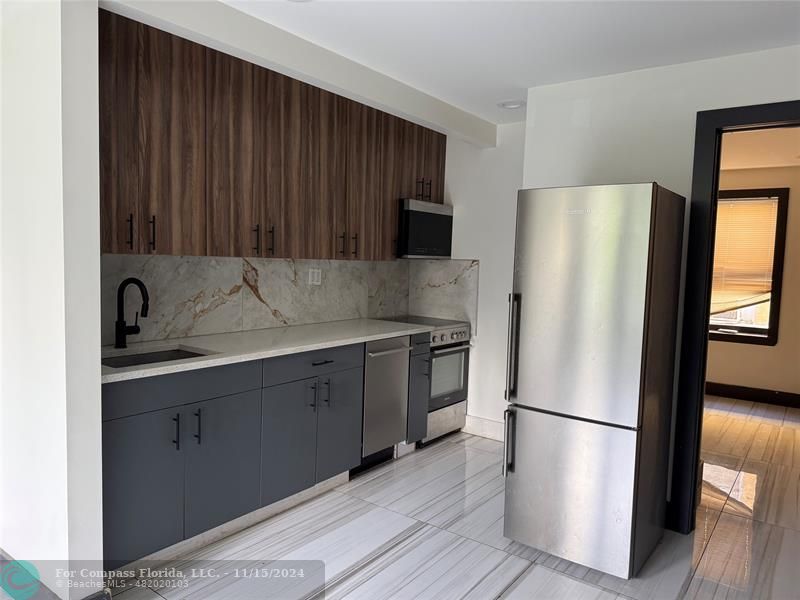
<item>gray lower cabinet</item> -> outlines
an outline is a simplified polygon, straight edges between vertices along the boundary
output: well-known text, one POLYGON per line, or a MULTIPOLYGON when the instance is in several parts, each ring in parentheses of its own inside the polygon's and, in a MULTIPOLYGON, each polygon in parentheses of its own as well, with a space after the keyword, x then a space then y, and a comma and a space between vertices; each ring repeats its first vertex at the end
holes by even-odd
POLYGON ((179 541, 183 539, 184 479, 184 455, 178 446, 183 443, 178 435, 181 408, 172 408, 103 422, 103 530, 105 565, 107 569, 113 569, 179 541))
POLYGON ((407 443, 420 441, 427 436, 427 425, 428 407, 430 395, 430 354, 423 354, 410 356, 408 409, 407 426, 407 443))
POLYGON ((317 418, 316 453, 316 482, 320 482, 350 469, 361 463, 362 437, 363 389, 363 368, 357 368, 336 373, 319 378, 319 408, 317 418))
POLYGON ((185 406, 186 433, 183 437, 186 451, 185 488, 185 538, 190 537, 254 510, 260 506, 261 395, 259 389, 185 406))
POLYGON ((261 448, 261 505, 265 506, 314 485, 315 477, 318 378, 314 377, 262 389, 261 448))
POLYGON ((363 367, 269 387, 262 390, 261 493, 261 505, 266 506, 359 465, 361 460, 363 397, 363 367))
POLYGON ((114 569, 303 490, 358 465, 361 459, 363 398, 363 343, 291 356, 103 385, 103 508, 105 568, 114 569), (285 377, 296 377, 299 372, 307 376, 287 383, 285 377))

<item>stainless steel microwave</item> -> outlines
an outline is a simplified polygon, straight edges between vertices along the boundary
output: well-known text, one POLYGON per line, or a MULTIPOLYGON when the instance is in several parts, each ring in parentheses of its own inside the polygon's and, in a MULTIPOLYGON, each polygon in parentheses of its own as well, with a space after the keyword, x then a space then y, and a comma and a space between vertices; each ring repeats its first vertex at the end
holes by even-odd
POLYGON ((400 200, 399 230, 398 239, 398 256, 404 258, 447 258, 451 256, 453 213, 453 206, 411 199, 400 200))

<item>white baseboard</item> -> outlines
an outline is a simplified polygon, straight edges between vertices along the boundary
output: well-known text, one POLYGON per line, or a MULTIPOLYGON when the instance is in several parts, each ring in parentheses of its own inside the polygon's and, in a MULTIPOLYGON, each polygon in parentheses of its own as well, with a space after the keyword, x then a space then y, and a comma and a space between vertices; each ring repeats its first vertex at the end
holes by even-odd
POLYGON ((478 436, 500 441, 502 442, 504 437, 504 425, 502 421, 496 421, 467 414, 466 419, 466 423, 462 430, 463 432, 478 436))

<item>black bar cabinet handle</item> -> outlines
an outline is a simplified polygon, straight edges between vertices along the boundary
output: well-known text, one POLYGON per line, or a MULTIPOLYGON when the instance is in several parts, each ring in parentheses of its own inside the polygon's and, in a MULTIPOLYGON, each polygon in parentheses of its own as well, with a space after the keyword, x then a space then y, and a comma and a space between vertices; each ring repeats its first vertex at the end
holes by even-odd
POLYGON ((203 409, 199 408, 195 411, 194 415, 197 419, 197 433, 193 435, 197 440, 197 445, 201 444, 201 437, 202 433, 201 426, 202 410, 203 409))
POLYGON ((343 256, 345 255, 346 250, 345 245, 346 247, 346 232, 344 232, 337 238, 342 241, 341 242, 341 249, 338 253, 343 256))
POLYGON ((260 224, 256 224, 252 231, 255 235, 255 245, 252 249, 258 257, 261 253, 260 248, 260 224))
POLYGON ((180 413, 176 413, 175 417, 172 419, 175 424, 175 439, 171 440, 175 447, 176 450, 180 450, 180 413))
POLYGON ((129 249, 133 249, 133 215, 131 212, 126 220, 127 225, 128 223, 128 238, 126 244, 129 249))
POLYGON ((151 226, 151 239, 149 243, 149 247, 153 250, 157 249, 156 248, 156 216, 152 215, 151 219, 148 221, 151 226))
POLYGON ((358 257, 358 233, 357 233, 351 238, 354 242, 354 249, 352 253, 353 256, 358 257))
POLYGON ((328 359, 326 360, 316 361, 312 362, 312 366, 320 366, 324 365, 331 364, 335 361, 334 360, 328 359))
POLYGON ((316 383, 316 382, 310 386, 310 389, 313 390, 313 397, 311 402, 309 406, 312 407, 313 412, 316 412, 318 395, 318 387, 316 383))
POLYGON ((270 245, 268 251, 271 256, 274 256, 275 252, 275 227, 276 226, 272 225, 269 230, 270 238, 270 245))
POLYGON ((322 399, 324 403, 330 407, 331 403, 332 385, 331 380, 332 379, 328 378, 323 382, 326 387, 326 397, 322 399))
POLYGON ((424 185, 426 191, 425 191, 423 199, 427 201, 431 201, 432 195, 432 180, 427 180, 424 185))

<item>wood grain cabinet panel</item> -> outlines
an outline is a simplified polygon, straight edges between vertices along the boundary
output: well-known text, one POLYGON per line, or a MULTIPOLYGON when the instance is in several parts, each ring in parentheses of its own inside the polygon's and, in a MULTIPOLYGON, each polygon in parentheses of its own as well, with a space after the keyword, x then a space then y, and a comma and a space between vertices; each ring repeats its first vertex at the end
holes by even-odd
POLYGON ((443 202, 446 137, 429 129, 217 51, 103 10, 99 11, 100 93, 101 248, 103 252, 336 259, 387 260, 395 257, 399 199, 414 198, 443 202))
POLYGON ((286 76, 255 65, 253 77, 253 122, 254 128, 253 157, 253 193, 256 246, 254 254, 265 257, 290 257, 286 244, 287 228, 284 177, 286 155, 284 149, 288 134, 286 118, 286 93, 291 80, 286 76))
POLYGON ((380 236, 379 254, 377 258, 381 260, 391 260, 396 258, 399 202, 404 196, 406 186, 404 182, 403 158, 405 125, 404 120, 384 112, 381 116, 381 158, 380 175, 381 181, 380 202, 382 206, 381 220, 378 224, 380 236))
POLYGON ((105 253, 137 253, 139 249, 139 227, 141 216, 138 199, 140 178, 137 144, 139 125, 139 113, 137 109, 138 51, 142 28, 142 24, 102 10, 99 13, 99 96, 100 118, 99 124, 101 225, 101 251, 105 253))
POLYGON ((142 27, 138 84, 140 136, 137 150, 141 161, 140 199, 142 210, 142 221, 139 234, 139 251, 145 253, 184 255, 204 255, 206 251, 205 99, 206 49, 202 46, 151 27, 142 27))
POLYGON ((285 206, 283 227, 285 234, 284 246, 289 257, 298 259, 315 258, 315 231, 313 223, 318 187, 317 183, 318 155, 317 149, 319 130, 318 115, 319 89, 294 79, 289 79, 284 99, 285 103, 286 137, 283 144, 283 182, 285 206))
POLYGON ((378 259, 380 253, 380 234, 378 230, 384 210, 380 201, 381 189, 381 176, 380 111, 352 101, 349 105, 349 113, 346 186, 347 190, 349 249, 351 259, 368 260, 378 259))
POLYGON ((349 250, 347 230, 347 199, 346 176, 349 107, 350 101, 327 91, 320 90, 318 109, 319 134, 317 138, 317 190, 316 205, 313 215, 314 236, 317 241, 313 250, 316 258, 346 258, 349 250))
POLYGON ((206 53, 206 185, 208 254, 212 256, 254 256, 258 246, 255 229, 260 219, 258 203, 254 201, 253 175, 254 143, 253 112, 253 64, 210 49, 206 53))

